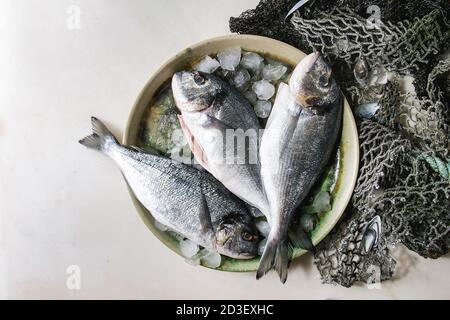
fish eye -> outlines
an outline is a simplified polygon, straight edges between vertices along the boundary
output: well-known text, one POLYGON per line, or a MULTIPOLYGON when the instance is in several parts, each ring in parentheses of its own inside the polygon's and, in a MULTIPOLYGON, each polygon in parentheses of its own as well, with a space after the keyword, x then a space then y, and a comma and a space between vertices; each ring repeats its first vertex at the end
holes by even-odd
POLYGON ((323 87, 327 87, 329 85, 329 81, 330 77, 326 74, 322 74, 319 78, 318 80, 319 86, 323 87))
POLYGON ((242 237, 243 240, 248 241, 252 241, 255 237, 251 234, 248 232, 243 232, 242 237))
POLYGON ((195 73, 194 76, 194 82, 198 85, 203 85, 205 82, 205 78, 201 75, 199 73, 195 73))

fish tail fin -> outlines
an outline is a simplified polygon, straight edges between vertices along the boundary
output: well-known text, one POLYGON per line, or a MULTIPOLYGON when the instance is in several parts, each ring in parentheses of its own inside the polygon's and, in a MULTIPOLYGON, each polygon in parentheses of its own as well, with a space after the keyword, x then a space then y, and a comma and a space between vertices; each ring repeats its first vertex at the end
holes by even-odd
POLYGON ((90 135, 80 140, 78 142, 88 148, 97 150, 104 153, 108 153, 111 147, 119 144, 117 140, 107 127, 99 120, 95 117, 91 117, 92 128, 93 134, 90 135))
POLYGON ((289 263, 289 256, 288 243, 287 238, 271 237, 270 234, 268 240, 259 264, 256 277, 259 279, 267 273, 270 269, 274 268, 277 272, 279 276, 282 283, 286 282, 287 278, 289 263))

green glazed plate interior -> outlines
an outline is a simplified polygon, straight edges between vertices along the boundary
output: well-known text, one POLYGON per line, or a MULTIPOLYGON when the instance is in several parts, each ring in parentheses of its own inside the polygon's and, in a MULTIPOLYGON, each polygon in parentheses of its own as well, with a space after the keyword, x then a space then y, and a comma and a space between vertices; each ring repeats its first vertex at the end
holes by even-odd
MULTIPOLYGON (((168 61, 152 76, 143 89, 137 99, 130 114, 122 142, 126 145, 140 145, 141 122, 147 114, 149 106, 161 89, 169 80, 175 72, 185 69, 189 69, 193 62, 197 61, 206 55, 214 55, 227 48, 234 46, 240 46, 243 50, 257 52, 264 56, 268 56, 293 67, 305 56, 303 52, 289 45, 279 41, 264 37, 249 35, 231 35, 207 40, 187 48, 168 61)), ((350 199, 357 177, 359 158, 359 146, 356 125, 348 102, 344 100, 343 128, 338 153, 336 180, 332 192, 332 206, 331 210, 320 215, 320 221, 312 233, 312 241, 315 246, 327 235, 336 224, 342 215, 350 199)), ((155 227, 154 220, 151 215, 134 196, 131 190, 129 190, 135 206, 139 214, 146 225, 155 236, 168 247, 180 255, 178 241, 168 233, 161 231, 155 227)), ((256 271, 259 263, 259 257, 249 260, 241 260, 223 257, 221 266, 215 270, 243 272, 256 271)), ((303 249, 295 248, 292 257, 296 258, 307 252, 303 249)))

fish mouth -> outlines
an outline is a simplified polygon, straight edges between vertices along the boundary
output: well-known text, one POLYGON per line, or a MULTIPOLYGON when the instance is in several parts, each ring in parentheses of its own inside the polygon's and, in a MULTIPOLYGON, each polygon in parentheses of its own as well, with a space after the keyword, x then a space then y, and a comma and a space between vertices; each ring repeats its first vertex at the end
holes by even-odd
POLYGON ((311 69, 318 60, 322 58, 322 56, 320 52, 317 51, 307 55, 302 61, 302 63, 306 70, 307 70, 311 69))
POLYGON ((178 110, 180 114, 184 111, 193 111, 188 109, 185 105, 189 103, 189 100, 185 94, 184 95, 183 83, 183 79, 184 75, 188 72, 184 71, 180 71, 173 74, 171 82, 171 86, 176 107, 178 110))
POLYGON ((175 72, 173 76, 173 80, 172 78, 173 82, 174 80, 180 82, 181 84, 181 80, 184 73, 186 73, 186 71, 177 71, 179 72, 175 72))
POLYGON ((173 91, 178 91, 181 89, 182 83, 182 79, 184 72, 185 71, 181 71, 173 74, 172 79, 172 83, 171 83, 173 91))

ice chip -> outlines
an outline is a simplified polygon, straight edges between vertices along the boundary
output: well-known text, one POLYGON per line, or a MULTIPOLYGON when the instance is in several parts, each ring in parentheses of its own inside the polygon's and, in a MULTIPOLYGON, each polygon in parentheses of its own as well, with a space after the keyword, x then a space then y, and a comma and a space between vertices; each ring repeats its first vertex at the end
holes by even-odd
POLYGON ((221 66, 224 70, 227 70, 234 71, 239 64, 241 59, 241 48, 239 47, 232 47, 218 53, 217 56, 221 66))
POLYGON ((233 82, 238 89, 241 89, 245 87, 251 78, 250 74, 249 73, 246 69, 240 69, 236 71, 233 78, 233 82))
POLYGON ((265 237, 267 237, 270 231, 270 226, 268 222, 264 220, 260 220, 256 222, 256 226, 259 232, 265 237))
POLYGON ((193 266, 197 266, 200 265, 200 257, 197 255, 195 255, 189 258, 185 258, 185 261, 189 264, 193 266))
POLYGON ((269 81, 265 80, 261 80, 255 82, 252 87, 253 90, 256 94, 259 100, 268 100, 274 95, 275 91, 275 87, 269 81))
POLYGON ((179 245, 182 255, 187 258, 194 257, 192 256, 196 255, 199 250, 199 246, 190 240, 186 239, 181 241, 180 241, 179 245))
POLYGON ((256 103, 255 108, 255 112, 258 117, 263 118, 267 118, 270 114, 270 110, 271 112, 272 105, 270 101, 260 100, 259 99, 256 103))
POLYGON ((307 232, 311 232, 315 227, 318 221, 316 214, 311 213, 303 213, 300 218, 300 224, 303 230, 307 232))
POLYGON ((173 144, 177 147, 182 147, 186 145, 187 143, 187 141, 182 129, 176 128, 172 131, 171 138, 171 140, 173 144))
POLYGON ((331 201, 330 194, 326 191, 320 191, 315 197, 314 199, 313 206, 315 212, 320 214, 328 211, 331 210, 331 201))
POLYGON ((258 255, 262 256, 263 253, 267 242, 267 239, 265 238, 259 242, 258 247, 258 255))
POLYGON ((183 241, 184 237, 184 236, 172 230, 168 229, 168 231, 172 237, 179 241, 179 242, 183 241))
POLYGON ((265 79, 269 81, 274 81, 278 80, 286 73, 287 69, 287 67, 282 65, 278 65, 268 64, 262 69, 262 77, 265 79))
POLYGON ((205 253, 204 254, 201 259, 202 264, 207 267, 212 268, 216 268, 220 266, 221 264, 221 255, 215 251, 211 250, 205 248, 201 250, 205 253))
POLYGON ((162 224, 157 221, 156 220, 154 224, 157 229, 164 232, 167 231, 168 231, 168 227, 166 227, 166 226, 162 224))
POLYGON ((251 71, 255 74, 258 74, 263 64, 261 63, 265 60, 261 56, 256 53, 250 52, 248 52, 243 54, 241 62, 241 66, 251 71))
POLYGON ((206 73, 212 73, 217 70, 220 66, 220 64, 217 60, 212 58, 209 56, 205 56, 202 60, 195 65, 193 69, 197 71, 200 71, 206 73))

